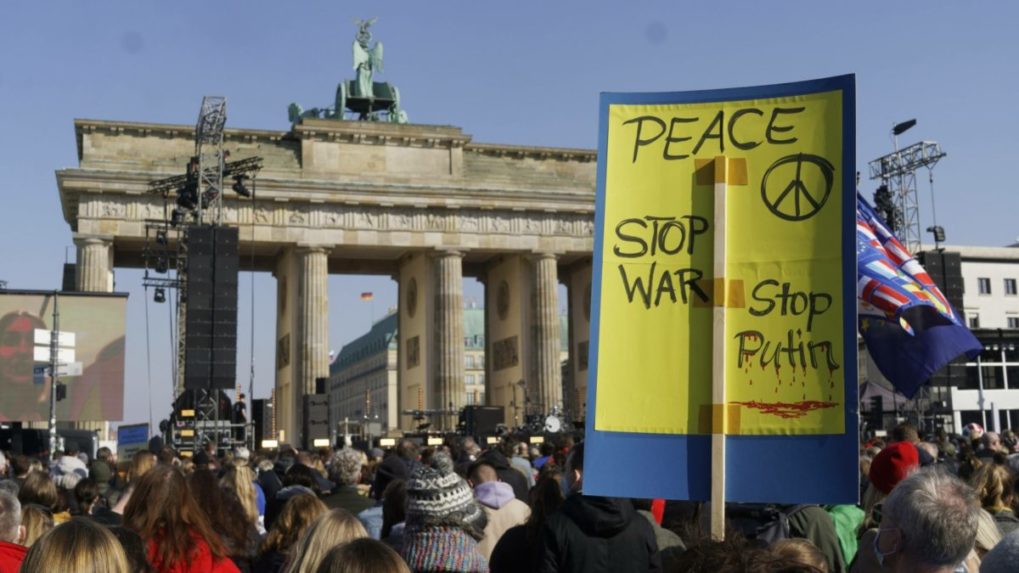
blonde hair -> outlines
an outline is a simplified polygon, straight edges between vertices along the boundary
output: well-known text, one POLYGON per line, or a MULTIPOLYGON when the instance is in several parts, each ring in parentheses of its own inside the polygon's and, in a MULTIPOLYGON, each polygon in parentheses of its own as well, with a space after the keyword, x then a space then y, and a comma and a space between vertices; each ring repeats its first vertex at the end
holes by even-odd
POLYGON ((799 538, 789 538, 780 540, 771 545, 768 550, 773 556, 800 564, 810 566, 822 573, 828 573, 828 564, 824 555, 815 545, 808 540, 799 538))
POLYGON ((143 450, 135 453, 132 459, 131 465, 128 471, 127 480, 129 483, 137 480, 150 470, 156 465, 156 456, 147 450, 143 450))
POLYGON ((317 573, 411 573, 409 567, 397 552, 383 542, 369 538, 355 540, 335 547, 325 556, 319 568, 317 573))
POLYGON ((294 495, 284 505, 272 526, 262 542, 260 549, 260 554, 275 551, 286 554, 295 545, 300 537, 317 519, 328 511, 328 507, 312 493, 294 495))
POLYGON ((883 502, 887 495, 872 484, 868 484, 862 499, 862 503, 865 516, 859 530, 861 534, 866 530, 878 527, 878 520, 874 517, 875 507, 883 502))
POLYGON ((21 524, 25 529, 25 538, 22 545, 26 547, 30 547, 45 534, 55 527, 52 512, 48 509, 35 504, 28 504, 22 507, 21 524))
POLYGON ((221 486, 235 493, 244 511, 245 516, 250 523, 256 523, 259 516, 257 506, 257 495, 254 484, 255 477, 253 472, 247 466, 229 465, 226 472, 220 480, 221 486))
POLYGON ((970 484, 976 491, 980 498, 982 507, 990 512, 995 513, 1008 509, 1014 497, 1013 493, 1014 481, 1008 468, 1002 465, 991 463, 982 465, 971 478, 970 484))
POLYGON ((993 517, 988 511, 981 509, 978 516, 978 525, 974 548, 981 558, 996 545, 1002 538, 1001 532, 993 517))
POLYGON ((368 533, 357 518, 345 510, 336 508, 320 516, 302 535, 291 551, 287 567, 283 568, 285 573, 315 573, 328 552, 337 545, 357 539, 368 537, 368 533))
POLYGON ((86 571, 93 573, 129 573, 128 561, 122 545, 106 528, 86 518, 73 518, 42 536, 28 551, 20 569, 21 573, 49 573, 57 571, 75 572, 86 571))

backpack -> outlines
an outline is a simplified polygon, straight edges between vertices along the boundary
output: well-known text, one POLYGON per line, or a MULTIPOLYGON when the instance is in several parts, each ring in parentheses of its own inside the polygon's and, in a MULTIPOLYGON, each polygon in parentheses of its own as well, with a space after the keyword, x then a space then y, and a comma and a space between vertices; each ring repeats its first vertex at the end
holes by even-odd
POLYGON ((770 545, 779 540, 791 538, 789 518, 810 505, 804 504, 785 506, 770 504, 739 504, 733 503, 726 506, 726 514, 729 525, 740 531, 749 540, 757 541, 765 545, 770 545))

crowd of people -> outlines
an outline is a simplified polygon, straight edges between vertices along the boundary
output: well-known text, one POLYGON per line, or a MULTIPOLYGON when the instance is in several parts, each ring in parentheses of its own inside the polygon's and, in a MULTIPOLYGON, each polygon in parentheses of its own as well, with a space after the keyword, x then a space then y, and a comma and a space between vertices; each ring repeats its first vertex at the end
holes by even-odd
POLYGON ((443 446, 425 447, 405 438, 389 451, 347 448, 300 451, 288 447, 253 454, 244 448, 218 453, 210 446, 187 457, 159 444, 120 461, 105 447, 91 460, 70 448, 50 461, 0 453, 0 573, 94 572, 99 573, 219 573, 600 572, 867 573, 883 571, 994 573, 1019 570, 1019 519, 1016 515, 1019 440, 969 427, 966 436, 933 435, 924 441, 913 426, 903 423, 883 438, 866 443, 861 454, 861 505, 849 506, 734 504, 727 508, 729 527, 725 541, 708 538, 704 504, 601 497, 584 494, 584 444, 569 436, 532 446, 510 435, 485 450, 471 438, 447 439, 443 446))

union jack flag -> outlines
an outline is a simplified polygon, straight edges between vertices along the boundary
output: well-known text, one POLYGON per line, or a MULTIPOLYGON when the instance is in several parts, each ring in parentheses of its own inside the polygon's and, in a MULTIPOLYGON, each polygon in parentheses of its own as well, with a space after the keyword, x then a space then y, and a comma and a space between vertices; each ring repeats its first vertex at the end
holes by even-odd
POLYGON ((857 286, 860 331, 878 368, 905 396, 912 397, 920 386, 936 371, 961 354, 975 357, 983 348, 962 322, 934 281, 889 229, 868 203, 858 193, 857 210, 857 286))

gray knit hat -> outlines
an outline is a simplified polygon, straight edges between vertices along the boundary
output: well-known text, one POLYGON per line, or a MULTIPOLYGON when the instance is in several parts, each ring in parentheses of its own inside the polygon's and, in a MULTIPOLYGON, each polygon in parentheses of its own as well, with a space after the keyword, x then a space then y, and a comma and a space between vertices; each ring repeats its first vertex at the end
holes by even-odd
POLYGON ((407 493, 406 530, 411 531, 440 526, 459 527, 476 539, 481 539, 487 520, 484 512, 476 502, 471 489, 467 483, 452 470, 453 465, 447 454, 438 452, 433 459, 433 463, 436 467, 420 466, 413 471, 407 483, 407 493))

